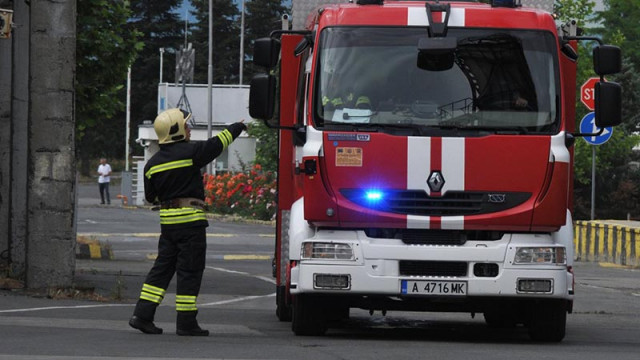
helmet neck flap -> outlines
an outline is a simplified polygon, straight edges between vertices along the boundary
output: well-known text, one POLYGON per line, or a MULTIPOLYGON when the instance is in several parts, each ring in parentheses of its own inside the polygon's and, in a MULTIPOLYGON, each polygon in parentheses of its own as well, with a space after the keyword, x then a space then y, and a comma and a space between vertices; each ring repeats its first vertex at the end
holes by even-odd
POLYGON ((158 138, 159 144, 167 144, 187 140, 186 129, 187 123, 191 118, 191 113, 177 108, 169 109, 159 114, 154 121, 154 129, 158 138))

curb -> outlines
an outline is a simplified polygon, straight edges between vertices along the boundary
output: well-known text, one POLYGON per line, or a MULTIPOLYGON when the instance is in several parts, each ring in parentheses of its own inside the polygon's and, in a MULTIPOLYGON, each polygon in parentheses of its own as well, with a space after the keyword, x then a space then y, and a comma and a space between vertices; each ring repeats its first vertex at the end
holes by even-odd
MULTIPOLYGON (((272 260, 272 255, 250 254, 227 254, 225 255, 216 255, 209 257, 215 260, 236 261, 247 260, 272 260)), ((157 253, 151 253, 146 255, 146 259, 153 261, 157 258, 157 253)))
POLYGON ((110 247, 103 247, 101 244, 97 243, 86 244, 82 243, 78 243, 76 249, 76 259, 98 259, 113 260, 113 253, 110 247))
POLYGON ((640 269, 640 266, 628 265, 624 265, 615 263, 607 262, 598 262, 599 266, 605 268, 627 269, 640 269))
MULTIPOLYGON (((219 214, 205 211, 205 215, 207 219, 220 221, 223 222, 236 222, 254 224, 262 225, 275 226, 277 221, 273 220, 261 220, 243 217, 235 215, 225 214, 219 214)), ((120 207, 124 209, 133 210, 143 209, 153 211, 154 206, 146 205, 129 205, 121 204, 120 207)), ((100 207, 100 205, 95 205, 92 207, 100 207)))

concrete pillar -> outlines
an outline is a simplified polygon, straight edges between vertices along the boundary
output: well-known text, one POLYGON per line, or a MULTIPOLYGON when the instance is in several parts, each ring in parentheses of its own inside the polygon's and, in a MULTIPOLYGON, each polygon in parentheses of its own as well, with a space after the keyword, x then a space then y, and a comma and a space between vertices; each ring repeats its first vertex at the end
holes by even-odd
POLYGON ((76 0, 49 1, 13 1, 15 27, 12 35, 9 61, 3 50, 0 56, 0 79, 11 78, 9 89, 10 101, 4 95, 0 95, 0 118, 10 131, 9 136, 0 131, 0 168, 2 175, 0 179, 0 201, 3 209, 9 209, 8 220, 0 223, 0 232, 7 235, 7 243, 0 242, 0 251, 8 253, 12 277, 23 280, 28 288, 68 287, 72 284, 75 265, 75 233, 74 214, 75 192, 75 132, 74 95, 76 24, 76 0), (10 62, 10 74, 7 75, 6 61, 10 62), (10 103, 10 111, 4 107, 10 103))
POLYGON ((13 22, 17 25, 13 30, 12 37, 13 48, 11 72, 12 78, 11 103, 11 161, 9 170, 10 178, 9 186, 11 215, 9 221, 9 252, 11 271, 13 277, 24 280, 26 272, 27 217, 27 194, 28 134, 29 66, 28 62, 29 58, 30 11, 28 5, 23 2, 15 2, 13 22))
MULTIPOLYGON (((10 182, 11 142, 11 120, 10 116, 11 104, 11 89, 12 85, 11 72, 11 64, 12 44, 10 39, 0 39, 0 124, 5 130, 0 132, 0 268, 7 264, 9 255, 8 249, 9 245, 10 192, 9 190, 10 182)), ((0 9, 9 9, 9 2, 4 0, 0 0, 0 9)))
POLYGON ((72 285, 75 267, 75 248, 76 240, 74 219, 75 187, 75 96, 76 0, 31 1, 30 40, 29 132, 28 201, 28 233, 26 285, 35 288, 72 285))

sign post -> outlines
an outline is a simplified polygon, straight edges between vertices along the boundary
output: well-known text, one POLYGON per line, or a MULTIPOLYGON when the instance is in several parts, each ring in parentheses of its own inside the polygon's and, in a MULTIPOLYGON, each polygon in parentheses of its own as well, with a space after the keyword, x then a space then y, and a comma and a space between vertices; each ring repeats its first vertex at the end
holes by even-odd
MULTIPOLYGON (((597 77, 591 77, 580 87, 580 95, 581 101, 591 112, 584 116, 580 123, 580 133, 597 133, 601 129, 597 127, 595 123, 595 114, 593 111, 595 108, 595 84, 601 80, 597 77)), ((596 145, 600 145, 603 144, 611 138, 613 130, 611 126, 603 129, 602 133, 597 136, 582 137, 586 142, 592 145, 592 171, 591 212, 590 217, 593 221, 595 217, 595 189, 596 153, 596 145)))

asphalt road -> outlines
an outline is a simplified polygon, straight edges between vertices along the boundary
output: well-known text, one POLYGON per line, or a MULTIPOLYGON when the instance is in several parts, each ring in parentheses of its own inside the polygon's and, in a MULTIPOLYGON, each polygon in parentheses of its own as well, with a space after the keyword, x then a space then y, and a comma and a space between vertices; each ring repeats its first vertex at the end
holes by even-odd
POLYGON ((124 209, 118 205, 98 206, 91 196, 91 188, 81 188, 78 209, 78 233, 106 242, 113 248, 114 260, 77 260, 76 273, 77 297, 66 299, 61 293, 53 298, 29 296, 21 292, 0 291, 0 360, 119 359, 446 359, 638 359, 640 348, 640 270, 604 267, 591 263, 576 263, 575 270, 577 276, 575 310, 568 318, 566 339, 558 344, 532 343, 525 329, 500 330, 487 328, 480 313, 473 319, 467 314, 389 312, 386 317, 377 312, 372 316, 361 310, 352 310, 352 318, 340 328, 333 328, 323 337, 297 337, 290 331, 290 323, 279 322, 275 316, 275 297, 269 257, 273 251, 273 226, 260 224, 212 221, 208 231, 208 260, 198 305, 200 324, 213 334, 205 339, 175 336, 175 312, 171 293, 158 310, 156 323, 166 331, 163 335, 144 335, 128 327, 127 322, 145 276, 152 263, 158 234, 157 214, 147 209, 124 209), (83 300, 82 294, 99 294, 103 301, 83 300))

